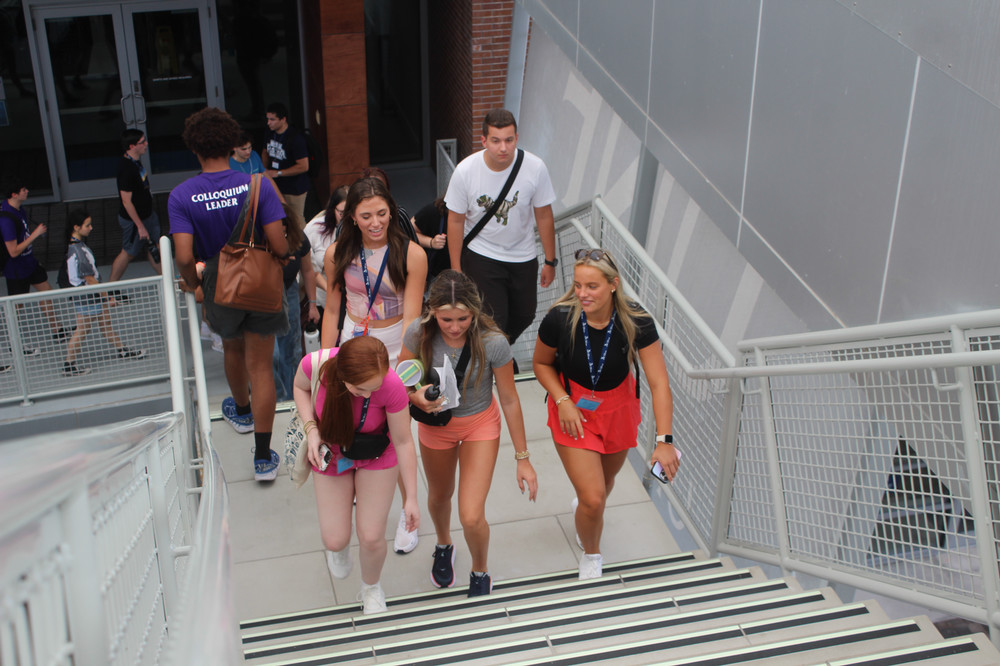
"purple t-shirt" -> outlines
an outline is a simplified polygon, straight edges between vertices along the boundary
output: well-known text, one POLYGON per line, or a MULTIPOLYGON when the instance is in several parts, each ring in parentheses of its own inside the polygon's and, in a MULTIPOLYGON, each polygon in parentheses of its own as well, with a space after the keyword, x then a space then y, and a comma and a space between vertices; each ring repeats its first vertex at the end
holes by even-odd
MULTIPOLYGON (((229 170, 217 172, 202 173, 185 181, 173 189, 168 200, 168 212, 171 232, 193 234, 195 241, 195 251, 198 258, 204 260, 214 258, 228 241, 237 222, 243 202, 249 191, 250 175, 229 170)), ((280 201, 272 188, 266 182, 262 182, 257 218, 257 226, 261 233, 265 225, 280 221, 285 216, 280 201)))
MULTIPOLYGON (((22 209, 15 209, 5 200, 0 203, 0 208, 3 212, 0 216, 0 236, 3 242, 9 241, 22 242, 29 234, 26 212, 22 209)), ((9 258, 4 268, 4 276, 11 279, 23 279, 29 277, 34 271, 38 264, 33 255, 33 248, 29 245, 19 256, 9 258)))

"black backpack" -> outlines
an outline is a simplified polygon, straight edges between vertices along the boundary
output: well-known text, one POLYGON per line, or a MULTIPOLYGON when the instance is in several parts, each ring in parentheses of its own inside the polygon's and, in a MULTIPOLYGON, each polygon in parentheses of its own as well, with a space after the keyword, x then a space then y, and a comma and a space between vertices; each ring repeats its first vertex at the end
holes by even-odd
POLYGON ((320 173, 322 165, 325 161, 325 154, 323 148, 317 139, 308 128, 303 131, 303 136, 306 142, 309 164, 307 175, 311 179, 315 179, 320 173))

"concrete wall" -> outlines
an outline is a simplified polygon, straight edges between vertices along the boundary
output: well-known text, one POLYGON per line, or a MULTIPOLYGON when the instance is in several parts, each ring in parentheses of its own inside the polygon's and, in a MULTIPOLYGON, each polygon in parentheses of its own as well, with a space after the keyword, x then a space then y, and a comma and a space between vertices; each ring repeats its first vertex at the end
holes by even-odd
POLYGON ((627 220, 639 155, 644 148, 658 163, 646 247, 728 342, 740 336, 865 324, 994 307, 1000 303, 994 212, 1000 205, 1000 189, 991 183, 1000 166, 1000 31, 1000 4, 991 2, 784 0, 631 0, 627 4, 590 0, 518 0, 533 20, 520 121, 522 144, 546 158, 565 206, 600 191, 627 220))

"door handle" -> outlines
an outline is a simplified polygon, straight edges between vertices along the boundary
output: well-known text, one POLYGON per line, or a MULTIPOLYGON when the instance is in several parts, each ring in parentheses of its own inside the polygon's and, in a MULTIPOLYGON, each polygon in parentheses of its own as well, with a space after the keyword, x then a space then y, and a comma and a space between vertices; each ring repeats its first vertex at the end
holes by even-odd
POLYGON ((126 101, 131 99, 132 95, 126 95, 121 98, 121 105, 122 119, 126 126, 130 126, 134 124, 134 112, 133 114, 133 118, 131 121, 126 115, 126 101))
POLYGON ((140 94, 135 94, 131 96, 136 100, 136 108, 141 110, 142 116, 141 118, 136 118, 134 122, 138 125, 145 124, 147 120, 146 115, 147 117, 144 97, 140 94))

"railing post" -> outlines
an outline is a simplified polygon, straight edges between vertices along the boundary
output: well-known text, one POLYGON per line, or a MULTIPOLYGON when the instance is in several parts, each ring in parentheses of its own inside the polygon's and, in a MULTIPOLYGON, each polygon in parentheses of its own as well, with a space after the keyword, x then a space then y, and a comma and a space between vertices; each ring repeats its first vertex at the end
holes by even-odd
MULTIPOLYGON (((160 239, 160 246, 163 296, 164 300, 164 320, 169 366, 172 406, 174 412, 185 412, 185 389, 184 374, 182 364, 182 353, 178 319, 178 306, 174 282, 174 264, 172 258, 172 250, 169 237, 165 236, 160 239)), ((191 342, 197 342, 197 338, 191 342)))
POLYGON ((597 203, 600 199, 600 195, 596 195, 592 201, 590 217, 590 232, 599 247, 603 247, 603 215, 597 203))
MULTIPOLYGON (((775 527, 781 567, 787 573, 786 564, 790 551, 787 516, 778 451, 778 447, 771 396, 770 378, 766 375, 761 377, 760 401, 766 453, 775 523, 775 527)), ((757 346, 754 350, 755 361, 760 368, 766 366, 766 360, 761 349, 757 346)))
POLYGON ((12 368, 16 375, 23 406, 30 405, 28 381, 24 358, 23 349, 17 315, 17 304, 10 299, 6 299, 3 304, 5 318, 8 328, 8 340, 12 356, 11 362, 12 368))
POLYGON ((102 572, 97 562, 95 538, 87 486, 81 482, 80 487, 70 494, 61 509, 62 528, 67 546, 65 554, 70 561, 67 567, 69 573, 66 577, 67 599, 67 614, 74 647, 73 662, 79 664, 94 664, 107 663, 109 655, 107 615, 104 609, 106 602, 102 594, 100 576, 102 572))
MULTIPOLYGON (((152 512, 152 526, 156 544, 157 555, 156 559, 163 596, 163 602, 168 631, 172 626, 178 606, 178 587, 174 561, 176 556, 173 547, 169 522, 169 509, 165 489, 165 480, 161 460, 161 437, 152 443, 145 452, 150 504, 152 512)), ((177 508, 183 512, 182 507, 177 508)))
MULTIPOLYGON (((985 474, 986 465, 983 453, 976 394, 970 366, 957 366, 955 370, 959 399, 970 499, 980 565, 979 569, 983 590, 984 601, 992 642, 1000 647, 1000 627, 997 622, 1000 611, 998 596, 999 590, 997 553, 989 503, 989 490, 985 474)), ((953 352, 969 351, 964 331, 954 324, 951 328, 951 340, 953 352)))
POLYGON ((713 517, 711 543, 712 555, 718 555, 720 545, 727 540, 736 462, 739 442, 739 430, 742 408, 742 382, 731 378, 728 382, 728 395, 720 441, 715 502, 713 517))

